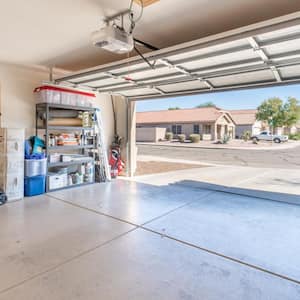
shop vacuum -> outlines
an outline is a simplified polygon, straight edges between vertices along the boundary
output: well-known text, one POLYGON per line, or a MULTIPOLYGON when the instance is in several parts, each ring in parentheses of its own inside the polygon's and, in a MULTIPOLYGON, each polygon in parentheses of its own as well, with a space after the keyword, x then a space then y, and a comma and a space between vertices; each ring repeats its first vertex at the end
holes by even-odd
POLYGON ((0 206, 5 204, 7 201, 7 197, 5 193, 0 190, 0 206))

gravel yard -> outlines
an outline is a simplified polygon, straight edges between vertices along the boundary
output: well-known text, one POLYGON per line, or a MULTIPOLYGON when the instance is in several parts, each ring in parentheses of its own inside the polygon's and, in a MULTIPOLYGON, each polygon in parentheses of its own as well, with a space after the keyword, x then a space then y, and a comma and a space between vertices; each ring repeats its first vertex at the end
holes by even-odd
POLYGON ((179 170, 191 169, 195 168, 208 167, 206 166, 189 164, 179 163, 166 162, 152 161, 138 161, 137 164, 137 169, 135 175, 136 176, 146 175, 151 174, 161 173, 179 170))

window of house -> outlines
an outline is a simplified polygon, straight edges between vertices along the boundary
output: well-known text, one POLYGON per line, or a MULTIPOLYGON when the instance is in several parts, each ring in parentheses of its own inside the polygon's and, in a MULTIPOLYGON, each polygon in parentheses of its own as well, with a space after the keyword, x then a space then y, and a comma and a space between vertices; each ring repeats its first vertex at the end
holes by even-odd
POLYGON ((172 125, 172 133, 175 134, 176 134, 176 125, 172 125))
POLYGON ((193 127, 193 133, 195 134, 199 134, 200 133, 200 129, 198 124, 194 124, 193 127))
POLYGON ((181 125, 177 125, 177 134, 181 134, 182 132, 182 126, 181 125))
POLYGON ((211 134, 211 125, 204 125, 204 134, 211 134))
POLYGON ((180 125, 172 125, 172 133, 175 135, 181 134, 182 132, 182 126, 180 125))

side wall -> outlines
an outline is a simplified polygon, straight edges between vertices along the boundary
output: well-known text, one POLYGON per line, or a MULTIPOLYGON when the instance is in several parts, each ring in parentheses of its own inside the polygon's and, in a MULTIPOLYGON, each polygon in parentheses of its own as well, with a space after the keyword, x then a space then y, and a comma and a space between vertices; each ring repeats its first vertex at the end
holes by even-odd
MULTIPOLYGON (((41 85, 42 81, 48 80, 48 73, 39 69, 0 63, 0 110, 1 114, 0 127, 19 128, 25 128, 26 138, 35 133, 35 102, 33 92, 34 88, 41 85)), ((95 106, 101 109, 106 142, 108 147, 111 143, 114 135, 113 114, 111 100, 110 96, 98 95, 95 101, 95 106)), ((126 111, 124 111, 125 107, 121 106, 119 110, 119 118, 123 120, 122 115, 125 115, 126 111)), ((120 126, 124 127, 124 122, 120 121, 120 126)))
POLYGON ((35 123, 35 104, 33 94, 34 88, 40 85, 42 81, 48 79, 48 74, 43 71, 28 68, 5 64, 0 64, 0 71, 1 115, 1 127, 18 128, 26 128, 26 136, 32 135, 34 133, 35 123))

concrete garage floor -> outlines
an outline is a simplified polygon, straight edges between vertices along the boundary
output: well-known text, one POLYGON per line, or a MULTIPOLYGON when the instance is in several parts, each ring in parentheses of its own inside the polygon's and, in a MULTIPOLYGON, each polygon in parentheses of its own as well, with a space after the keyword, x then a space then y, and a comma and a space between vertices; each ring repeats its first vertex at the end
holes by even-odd
POLYGON ((276 169, 263 167, 249 167, 234 165, 230 166, 224 165, 217 165, 201 161, 199 162, 189 160, 173 159, 161 157, 144 155, 140 155, 137 159, 141 162, 147 162, 152 161, 158 164, 161 162, 167 162, 175 164, 187 164, 194 165, 198 164, 199 168, 171 171, 158 174, 151 174, 133 177, 131 180, 157 186, 171 184, 180 182, 181 184, 199 187, 213 185, 216 189, 224 191, 232 191, 249 195, 258 196, 269 199, 283 201, 291 203, 300 203, 300 169, 286 169, 280 168, 276 169))
POLYGON ((8 204, 0 208, 0 300, 26 299, 30 300, 109 299, 239 299, 281 299, 300 299, 300 206, 272 201, 174 184, 159 186, 124 180, 117 180, 108 184, 100 184, 57 192, 8 204))

